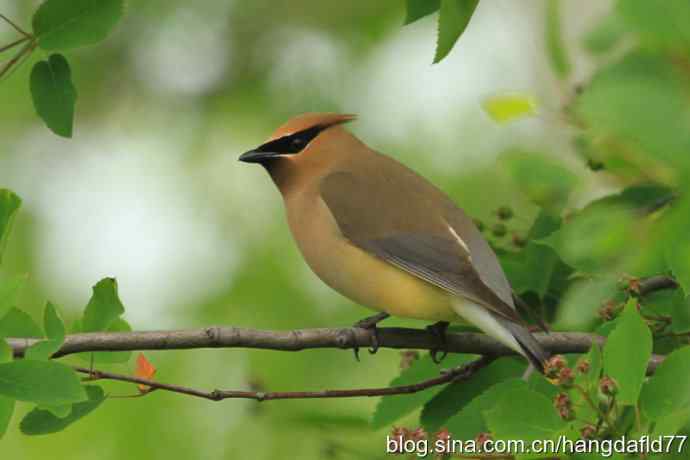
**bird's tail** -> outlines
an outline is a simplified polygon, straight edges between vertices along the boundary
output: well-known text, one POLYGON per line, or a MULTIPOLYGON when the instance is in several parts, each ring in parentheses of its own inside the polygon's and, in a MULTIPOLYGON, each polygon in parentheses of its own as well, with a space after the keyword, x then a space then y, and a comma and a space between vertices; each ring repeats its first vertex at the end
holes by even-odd
POLYGON ((524 325, 513 322, 504 318, 497 317, 496 319, 511 333, 521 348, 524 355, 540 373, 544 373, 544 366, 549 357, 548 353, 535 338, 532 334, 524 325))
POLYGON ((515 351, 525 356, 539 371, 543 373, 545 361, 550 357, 525 326, 493 313, 487 309, 465 299, 458 299, 452 302, 452 307, 458 315, 487 334, 515 351))

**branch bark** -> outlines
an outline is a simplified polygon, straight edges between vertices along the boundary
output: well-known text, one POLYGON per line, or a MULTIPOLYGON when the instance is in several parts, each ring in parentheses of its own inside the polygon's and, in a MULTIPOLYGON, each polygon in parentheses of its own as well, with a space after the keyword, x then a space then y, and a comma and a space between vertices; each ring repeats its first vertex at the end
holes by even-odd
MULTIPOLYGON (((83 333, 68 335, 59 351, 54 354, 53 359, 80 352, 195 349, 204 348, 245 348, 296 351, 319 348, 330 348, 349 349, 372 346, 373 330, 354 327, 301 329, 285 331, 213 326, 204 328, 163 331, 106 332, 83 333)), ((389 327, 376 329, 380 348, 431 350, 438 347, 438 339, 426 330, 389 327)), ((513 354, 512 350, 484 334, 467 332, 463 333, 448 333, 447 338, 447 351, 452 352, 499 356, 513 354)), ((582 353, 588 351, 594 339, 599 342, 604 340, 589 333, 566 333, 534 334, 544 347, 552 353, 582 353)), ((17 358, 23 356, 25 350, 40 339, 8 338, 8 342, 17 358)))
POLYGON ((678 283, 673 277, 662 275, 655 275, 657 276, 652 276, 639 280, 637 287, 637 292, 640 296, 644 296, 656 291, 678 288, 678 283))
POLYGON ((89 375, 86 380, 90 381, 102 379, 120 381, 149 386, 153 390, 162 390, 215 401, 219 401, 227 399, 251 399, 261 402, 270 400, 291 399, 313 399, 363 397, 372 397, 416 393, 432 387, 468 379, 479 370, 489 364, 494 358, 485 356, 447 371, 436 377, 412 384, 388 387, 336 390, 272 392, 233 390, 221 390, 205 391, 183 386, 163 383, 141 378, 80 367, 73 368, 78 372, 89 375))
MULTIPOLYGON (((372 346, 373 330, 354 327, 301 329, 285 331, 216 326, 207 328, 166 331, 104 332, 72 334, 67 336, 61 348, 52 357, 57 358, 80 352, 166 350, 212 348, 241 348, 268 349, 282 351, 297 351, 319 348, 350 349, 372 346)), ((438 339, 427 330, 389 327, 377 329, 378 344, 380 348, 430 350, 438 348, 438 339)), ((466 333, 447 333, 447 350, 451 352, 484 355, 496 357, 514 354, 512 350, 484 334, 465 332, 466 333)), ((593 342, 603 344, 603 337, 586 333, 571 332, 567 333, 536 333, 535 337, 550 354, 585 353, 590 349, 593 342)), ((8 338, 8 342, 16 357, 22 357, 27 348, 40 339, 8 338)), ((658 357, 650 364, 653 370, 662 358, 658 357)))
MULTIPOLYGON (((375 331, 359 327, 303 329, 283 331, 214 326, 205 328, 166 331, 106 332, 83 333, 68 335, 61 347, 51 358, 57 358, 81 352, 162 350, 216 348, 247 348, 295 351, 318 348, 355 349, 371 346, 375 339, 379 348, 432 350, 438 348, 438 338, 427 330, 404 328, 379 328, 375 331)), ((476 360, 444 372, 440 376, 410 385, 391 387, 358 389, 282 392, 266 392, 235 390, 220 390, 206 391, 120 374, 81 367, 73 367, 76 371, 87 375, 86 380, 106 379, 146 385, 155 390, 163 390, 216 401, 234 398, 253 399, 259 401, 282 399, 331 398, 374 396, 414 393, 435 386, 466 379, 499 356, 514 354, 512 350, 482 333, 448 333, 445 346, 446 351, 482 355, 476 360)), ((606 338, 592 334, 572 332, 568 333, 539 333, 534 336, 550 354, 586 353, 594 343, 603 344, 606 338)), ((643 296, 658 290, 678 288, 677 282, 668 276, 656 276, 635 281, 631 286, 637 294, 643 296)), ((7 338, 15 357, 22 357, 28 348, 41 339, 7 338)), ((665 357, 654 354, 648 364, 647 374, 652 374, 665 357)))

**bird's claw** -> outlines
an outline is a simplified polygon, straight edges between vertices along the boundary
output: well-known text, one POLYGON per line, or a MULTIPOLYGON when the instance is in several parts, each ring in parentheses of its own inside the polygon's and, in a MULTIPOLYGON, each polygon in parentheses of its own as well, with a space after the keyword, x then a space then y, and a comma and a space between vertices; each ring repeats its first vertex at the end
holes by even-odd
POLYGON ((353 348, 353 353, 356 361, 359 362, 361 361, 359 355, 359 348, 356 344, 353 348))
POLYGON ((369 353, 373 355, 374 354, 376 354, 379 348, 378 328, 374 327, 372 330, 371 343, 371 347, 368 348, 369 353))
MULTIPOLYGON (((372 332, 371 337, 371 346, 368 350, 370 354, 375 354, 378 350, 380 345, 379 341, 377 324, 381 321, 389 317, 390 315, 386 313, 381 313, 362 319, 353 325, 353 328, 359 328, 369 330, 372 332)), ((358 362, 360 361, 359 354, 359 348, 356 344, 353 348, 355 358, 358 362)), ((356 343, 355 339, 352 343, 356 343)))
POLYGON ((445 350, 433 349, 434 350, 430 350, 430 354, 432 361, 436 364, 440 364, 447 355, 449 351, 445 350), (438 357, 438 354, 440 350, 442 353, 440 357, 438 357))
POLYGON ((435 364, 439 364, 448 355, 447 344, 447 338, 446 333, 449 323, 445 321, 440 321, 431 325, 426 328, 439 342, 439 347, 430 350, 430 357, 435 364), (440 358, 439 356, 439 352, 441 352, 440 358))

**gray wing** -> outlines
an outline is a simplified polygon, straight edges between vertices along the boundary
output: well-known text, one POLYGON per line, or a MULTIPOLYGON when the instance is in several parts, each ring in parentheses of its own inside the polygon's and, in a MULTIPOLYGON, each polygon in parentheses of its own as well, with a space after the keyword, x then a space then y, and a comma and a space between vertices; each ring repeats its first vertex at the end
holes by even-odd
POLYGON ((365 172, 344 171, 333 173, 322 180, 320 186, 321 196, 333 215, 343 235, 354 245, 418 277, 455 295, 466 298, 485 306, 499 315, 514 322, 522 322, 515 310, 509 285, 493 252, 468 217, 445 195, 424 179, 388 157, 378 157, 389 162, 383 168, 374 166, 365 172))

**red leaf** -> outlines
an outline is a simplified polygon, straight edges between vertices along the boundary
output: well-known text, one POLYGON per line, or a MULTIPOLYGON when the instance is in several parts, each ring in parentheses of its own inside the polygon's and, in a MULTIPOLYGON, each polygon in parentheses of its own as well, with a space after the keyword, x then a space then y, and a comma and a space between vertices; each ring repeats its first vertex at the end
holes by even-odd
MULTIPOLYGON (((152 380, 156 372, 156 369, 144 355, 143 353, 139 353, 137 357, 136 363, 136 367, 134 375, 139 378, 143 378, 145 379, 152 380)), ((151 391, 151 387, 139 383, 138 388, 141 394, 151 391)))

